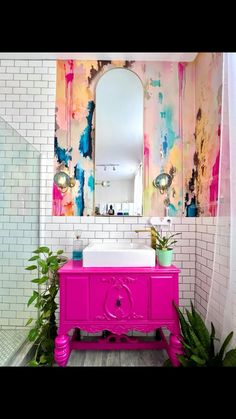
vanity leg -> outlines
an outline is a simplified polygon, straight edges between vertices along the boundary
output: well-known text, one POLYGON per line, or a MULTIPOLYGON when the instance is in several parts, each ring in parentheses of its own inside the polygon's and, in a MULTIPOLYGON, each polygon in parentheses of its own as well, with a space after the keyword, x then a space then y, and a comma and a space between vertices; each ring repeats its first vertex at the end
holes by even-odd
POLYGON ((62 335, 58 335, 55 340, 54 358, 56 362, 58 365, 63 367, 66 366, 70 353, 70 339, 68 335, 66 334, 62 335))
POLYGON ((169 340, 169 348, 168 352, 170 360, 173 366, 176 367, 180 366, 180 363, 176 355, 179 354, 177 355, 183 354, 183 348, 181 343, 177 336, 178 335, 171 334, 169 340))

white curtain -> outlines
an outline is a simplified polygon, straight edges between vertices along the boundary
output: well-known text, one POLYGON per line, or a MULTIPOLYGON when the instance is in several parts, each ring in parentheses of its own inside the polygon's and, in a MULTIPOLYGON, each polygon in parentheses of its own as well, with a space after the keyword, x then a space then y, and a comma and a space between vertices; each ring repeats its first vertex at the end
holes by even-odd
POLYGON ((219 196, 216 221, 216 232, 213 270, 206 317, 206 322, 209 327, 211 320, 216 328, 216 333, 222 342, 229 333, 233 330, 234 334, 229 349, 236 346, 236 53, 223 53, 223 80, 222 99, 220 157, 219 182, 219 196))

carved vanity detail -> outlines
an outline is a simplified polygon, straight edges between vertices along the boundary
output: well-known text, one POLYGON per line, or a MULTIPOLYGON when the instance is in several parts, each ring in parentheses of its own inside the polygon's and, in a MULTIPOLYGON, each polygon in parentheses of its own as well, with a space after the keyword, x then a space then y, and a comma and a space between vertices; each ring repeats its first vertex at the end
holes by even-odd
POLYGON ((179 363, 176 354, 183 352, 178 337, 180 331, 177 314, 173 306, 173 300, 178 306, 178 277, 180 270, 173 266, 167 268, 157 266, 148 268, 85 268, 80 261, 69 261, 59 270, 60 290, 60 318, 58 334, 55 340, 55 360, 59 366, 66 366, 71 350, 104 349, 166 349, 173 365, 178 367, 179 363), (73 329, 80 329, 92 333, 106 331, 112 332, 105 338, 95 337, 94 341, 76 340, 76 330, 71 340, 67 333, 73 329), (135 337, 125 336, 130 331, 150 332, 160 329, 160 340, 145 341, 135 337), (171 333, 168 343, 160 328, 163 327, 168 328, 171 333))

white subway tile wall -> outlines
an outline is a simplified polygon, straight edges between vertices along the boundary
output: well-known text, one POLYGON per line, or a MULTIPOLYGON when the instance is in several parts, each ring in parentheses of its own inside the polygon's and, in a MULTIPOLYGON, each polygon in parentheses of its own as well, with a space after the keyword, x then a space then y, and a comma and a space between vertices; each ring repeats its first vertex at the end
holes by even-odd
POLYGON ((214 324, 216 331, 219 337, 222 330, 222 326, 227 284, 229 279, 230 249, 230 221, 229 217, 221 217, 218 218, 208 217, 196 219, 196 284, 195 303, 196 307, 201 314, 205 318, 208 309, 210 314, 210 319, 214 324), (211 291, 210 305, 208 307, 209 295, 211 291))
MULTIPOLYGON (((54 249, 62 248, 69 257, 71 256, 74 230, 82 230, 86 244, 91 240, 99 242, 106 241, 140 241, 150 243, 149 233, 135 233, 134 229, 147 226, 148 217, 111 218, 87 217, 55 217, 51 216, 52 206, 52 190, 54 146, 55 98, 56 88, 56 61, 38 60, 1 60, 0 67, 0 115, 41 152, 40 221, 40 243, 45 244, 54 249)), ((204 316, 212 260, 214 237, 214 219, 200 219, 184 218, 173 218, 173 224, 172 231, 181 233, 174 254, 174 264, 181 268, 180 281, 180 307, 190 307, 190 301, 196 297, 197 306, 204 316), (197 287, 195 291, 195 275, 197 279, 197 287), (194 269, 197 262, 197 277, 194 269), (198 230, 200 226, 202 231, 198 230)), ((0 292, 7 290, 5 295, 0 296, 1 302, 8 305, 4 310, 6 317, 1 317, 3 323, 2 326, 7 326, 14 322, 14 326, 22 326, 25 322, 16 315, 22 310, 22 305, 26 302, 17 298, 11 299, 13 289, 15 290, 19 280, 14 281, 13 288, 9 283, 6 269, 19 269, 13 257, 10 265, 6 266, 1 280, 4 284, 8 284, 8 288, 4 288, 0 282, 0 292)), ((28 251, 33 239, 32 234, 34 223, 29 221, 28 229, 21 230, 20 222, 8 218, 5 222, 9 223, 10 239, 20 238, 21 245, 14 250, 20 253, 21 260, 25 259, 23 250, 28 251), (10 227, 14 221, 16 227, 10 227), (26 240, 23 245, 22 239, 26 240), (23 237, 20 236, 22 230, 23 237)), ((28 216, 27 211, 33 210, 37 203, 33 201, 29 204, 29 208, 25 208, 23 214, 20 202, 15 202, 15 206, 12 216, 28 216)), ((26 275, 21 274, 20 283, 26 285, 19 287, 20 297, 31 294, 31 287, 26 275)), ((9 208, 10 197, 2 203, 1 214, 4 214, 4 208, 9 208)), ((18 158, 17 154, 6 157, 6 164, 12 164, 14 159, 18 158)), ((28 176, 28 181, 35 178, 33 173, 28 176)), ((12 186, 20 187, 12 178, 12 186)), ((16 146, 13 151, 18 151, 16 146)))

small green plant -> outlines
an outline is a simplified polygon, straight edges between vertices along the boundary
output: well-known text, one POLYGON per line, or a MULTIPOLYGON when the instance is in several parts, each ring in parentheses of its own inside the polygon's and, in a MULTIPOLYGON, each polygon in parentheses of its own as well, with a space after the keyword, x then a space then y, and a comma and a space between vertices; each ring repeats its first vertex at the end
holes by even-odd
MULTIPOLYGON (((225 353, 227 347, 233 335, 232 331, 225 339, 217 354, 215 348, 215 340, 220 340, 215 337, 215 329, 213 324, 211 321, 211 332, 210 334, 201 317, 194 308, 191 300, 191 312, 186 309, 187 321, 178 307, 174 304, 175 308, 177 311, 181 328, 181 341, 184 351, 183 355, 177 355, 182 366, 187 367, 236 367, 236 348, 225 353)), ((167 360, 164 366, 169 366, 169 360, 167 360)))
MULTIPOLYGON (((34 342, 35 349, 33 359, 29 362, 28 366, 52 366, 54 358, 54 340, 57 334, 57 329, 55 313, 58 306, 55 300, 59 287, 58 275, 57 270, 67 261, 67 257, 62 256, 63 250, 58 250, 55 254, 47 247, 39 247, 33 252, 34 256, 29 259, 30 262, 34 262, 36 263, 25 268, 27 271, 37 271, 39 276, 31 281, 32 282, 38 284, 38 291, 34 290, 32 295, 28 301, 28 308, 32 303, 39 311, 39 315, 33 327, 29 332, 28 337, 29 341, 34 342)), ((26 324, 26 327, 33 322, 33 318, 30 318, 26 324)))
POLYGON ((157 243, 156 248, 159 250, 173 250, 173 245, 178 242, 176 240, 172 238, 182 233, 177 233, 169 235, 163 236, 157 231, 156 230, 156 235, 157 243))

